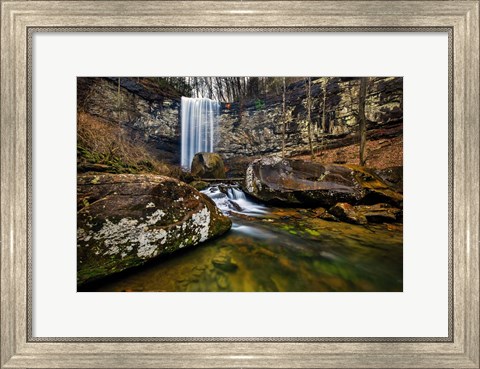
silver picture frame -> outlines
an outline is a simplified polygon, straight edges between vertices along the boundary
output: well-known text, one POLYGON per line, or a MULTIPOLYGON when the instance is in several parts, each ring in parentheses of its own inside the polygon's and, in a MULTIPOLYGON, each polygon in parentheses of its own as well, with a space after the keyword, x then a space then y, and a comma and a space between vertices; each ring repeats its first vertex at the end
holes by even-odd
POLYGON ((0 309, 1 349, 0 368, 290 368, 480 368, 479 327, 479 194, 480 190, 479 91, 479 1, 395 1, 157 1, 45 1, 1 1, 1 46, 0 179, 1 253, 0 268, 1 296, 0 309), (32 329, 32 41, 34 32, 445 32, 449 37, 449 337, 363 337, 355 338, 301 337, 135 338, 51 338, 33 337, 32 329))

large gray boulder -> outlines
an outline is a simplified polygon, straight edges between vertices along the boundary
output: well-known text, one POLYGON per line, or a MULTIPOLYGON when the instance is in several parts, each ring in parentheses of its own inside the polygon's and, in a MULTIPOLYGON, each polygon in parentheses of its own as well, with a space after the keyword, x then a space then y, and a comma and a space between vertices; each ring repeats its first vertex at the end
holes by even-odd
POLYGON ((298 206, 321 206, 329 208, 337 203, 360 204, 368 204, 385 203, 400 207, 403 200, 402 195, 391 188, 378 176, 372 171, 364 167, 349 165, 323 164, 301 160, 283 159, 279 157, 265 157, 253 161, 247 168, 245 180, 245 188, 248 193, 261 201, 280 204, 298 206))
POLYGON ((196 245, 229 230, 231 226, 231 220, 222 214, 213 201, 190 186, 173 178, 155 175, 109 174, 99 175, 80 175, 77 180, 77 281, 79 285, 143 264, 159 255, 171 253, 183 248, 196 245))

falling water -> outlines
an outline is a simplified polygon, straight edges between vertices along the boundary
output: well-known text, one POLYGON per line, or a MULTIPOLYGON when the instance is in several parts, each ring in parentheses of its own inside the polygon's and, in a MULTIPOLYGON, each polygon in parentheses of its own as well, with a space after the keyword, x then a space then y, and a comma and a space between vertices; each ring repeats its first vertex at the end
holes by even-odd
POLYGON ((181 166, 189 171, 192 160, 195 154, 199 152, 214 152, 214 139, 218 118, 220 107, 220 102, 205 98, 192 98, 182 97, 181 102, 181 126, 182 130, 181 143, 181 166))

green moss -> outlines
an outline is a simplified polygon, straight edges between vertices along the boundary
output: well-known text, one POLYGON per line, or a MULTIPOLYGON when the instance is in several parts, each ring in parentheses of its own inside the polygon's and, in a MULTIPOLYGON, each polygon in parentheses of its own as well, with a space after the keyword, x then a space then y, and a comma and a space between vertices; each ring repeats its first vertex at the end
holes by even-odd
POLYGON ((140 168, 150 172, 154 170, 154 166, 153 163, 147 160, 142 160, 137 163, 137 164, 140 168))
POLYGON ((77 282, 80 287, 83 284, 97 280, 109 275, 119 272, 132 267, 138 266, 144 263, 144 261, 132 255, 131 255, 121 259, 115 256, 111 256, 107 258, 99 257, 94 260, 90 260, 81 264, 78 264, 77 269, 77 282))
POLYGON ((204 181, 194 181, 190 183, 190 185, 199 191, 206 189, 208 187, 208 183, 204 181))
POLYGON ((312 229, 306 228, 305 231, 312 236, 316 237, 320 236, 320 233, 317 231, 312 229))
POLYGON ((104 165, 108 167, 105 172, 118 174, 122 174, 126 173, 131 174, 136 174, 142 172, 154 172, 155 170, 153 163, 147 160, 143 160, 136 163, 129 163, 121 158, 110 153, 101 153, 92 151, 78 144, 77 149, 77 161, 85 165, 98 164, 104 165))

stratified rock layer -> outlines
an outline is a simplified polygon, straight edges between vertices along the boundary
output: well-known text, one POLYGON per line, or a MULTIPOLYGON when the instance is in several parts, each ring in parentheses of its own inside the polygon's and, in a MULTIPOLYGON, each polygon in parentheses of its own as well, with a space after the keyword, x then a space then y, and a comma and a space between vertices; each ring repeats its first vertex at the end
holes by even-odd
POLYGON ((231 226, 231 220, 224 215, 208 197, 182 182, 165 176, 147 175, 109 175, 80 175, 77 181, 77 281, 79 285, 142 264, 160 255, 170 253, 182 248, 195 245, 229 230, 231 226))
POLYGON ((342 165, 324 165, 317 163, 298 160, 283 159, 279 157, 268 157, 255 160, 248 167, 245 180, 245 189, 251 195, 262 201, 267 202, 298 206, 299 205, 312 207, 317 206, 331 207, 337 203, 360 204, 370 204, 385 203, 402 207, 403 198, 401 194, 393 190, 379 177, 372 171, 360 166, 342 165))
MULTIPOLYGON (((98 118, 117 124, 140 143, 144 144, 157 157, 172 164, 180 163, 181 124, 180 119, 180 96, 167 94, 153 78, 101 78, 79 77, 77 81, 78 109, 98 118)), ((281 152, 284 118, 282 93, 273 93, 246 101, 222 103, 214 147, 231 170, 239 157, 252 157, 281 152)), ((360 78, 336 78, 312 77, 312 102, 311 119, 313 127, 312 139, 314 147, 324 150, 352 145, 358 142, 356 111, 358 110, 360 78)), ((367 92, 366 112, 368 140, 388 139, 400 136, 403 130, 403 77, 371 77, 367 92)), ((288 156, 309 153, 309 139, 307 119, 307 92, 304 79, 287 86, 286 109, 286 136, 285 149, 288 156)))
MULTIPOLYGON (((268 155, 282 151, 283 122, 286 118, 285 133, 285 149, 287 157, 309 153, 309 137, 307 108, 308 102, 306 79, 287 85, 286 98, 286 111, 284 115, 282 96, 281 92, 267 98, 261 96, 256 100, 248 101, 243 104, 222 105, 219 124, 218 141, 215 145, 215 149, 223 158, 227 167, 231 168, 237 157, 268 155)), ((358 142, 358 123, 357 118, 360 84, 360 78, 334 78, 312 77, 311 95, 312 99, 311 121, 313 147, 323 150, 347 146, 358 142)), ((388 139, 401 135, 403 128, 403 77, 380 77, 370 79, 367 91, 367 98, 365 110, 368 131, 367 136, 368 140, 388 139)))

